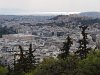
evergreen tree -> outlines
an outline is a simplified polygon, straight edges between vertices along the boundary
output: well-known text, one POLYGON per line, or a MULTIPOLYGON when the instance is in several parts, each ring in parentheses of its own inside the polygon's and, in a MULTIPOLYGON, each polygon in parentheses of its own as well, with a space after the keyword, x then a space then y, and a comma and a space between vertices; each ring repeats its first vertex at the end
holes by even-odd
POLYGON ((25 73, 29 71, 34 68, 35 68, 35 62, 36 64, 35 57, 33 54, 33 53, 35 50, 33 52, 32 48, 32 44, 30 44, 28 52, 25 52, 22 47, 23 46, 19 46, 20 52, 20 54, 15 54, 18 55, 20 58, 16 61, 14 57, 14 71, 16 72, 20 72, 18 73, 22 72, 25 73))
MULTIPOLYGON (((19 45, 20 53, 21 54, 15 54, 20 57, 19 58, 16 62, 17 63, 14 62, 15 67, 14 65, 14 71, 18 73, 22 72, 26 72, 27 71, 27 67, 26 69, 27 65, 26 54, 25 56, 24 51, 22 47, 22 46, 19 45)), ((14 58, 14 60, 15 60, 15 59, 14 58)))
POLYGON ((63 48, 61 50, 61 54, 60 54, 57 56, 63 59, 67 58, 68 54, 69 56, 69 51, 72 44, 73 44, 72 39, 68 36, 66 40, 68 41, 64 42, 63 43, 63 48))
POLYGON ((88 37, 87 39, 87 33, 85 32, 88 26, 80 26, 80 27, 82 30, 81 35, 82 33, 83 38, 78 41, 79 45, 78 50, 74 53, 79 55, 81 59, 86 58, 86 57, 89 52, 91 48, 88 48, 87 46, 89 42, 87 41, 88 37))
POLYGON ((35 62, 36 64, 35 56, 32 54, 34 53, 36 49, 34 50, 32 50, 32 44, 30 44, 29 48, 28 57, 27 55, 27 60, 29 65, 29 69, 35 68, 35 62))

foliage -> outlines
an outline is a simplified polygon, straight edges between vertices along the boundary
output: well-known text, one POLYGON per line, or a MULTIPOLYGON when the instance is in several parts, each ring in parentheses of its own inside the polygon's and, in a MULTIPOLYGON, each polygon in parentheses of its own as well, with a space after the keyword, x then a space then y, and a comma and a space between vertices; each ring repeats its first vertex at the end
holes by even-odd
POLYGON ((74 53, 78 54, 81 59, 86 58, 87 55, 91 49, 92 48, 89 48, 87 47, 88 43, 87 38, 88 40, 87 35, 87 33, 85 33, 85 29, 86 30, 88 26, 83 26, 79 27, 82 28, 82 32, 81 33, 83 37, 83 38, 78 41, 79 42, 79 46, 77 51, 74 53))
POLYGON ((0 66, 0 75, 6 75, 7 71, 7 68, 0 66))
POLYGON ((46 59, 45 58, 43 62, 39 64, 40 65, 36 67, 36 69, 31 71, 31 73, 27 73, 26 75, 99 75, 100 73, 100 51, 98 50, 94 51, 91 51, 87 56, 85 59, 81 60, 75 55, 71 55, 67 57, 68 58, 64 60, 62 59, 47 58, 46 59))
POLYGON ((1 27, 0 25, 0 37, 2 37, 2 35, 7 34, 12 34, 17 33, 13 28, 13 27, 8 28, 7 26, 1 27))
POLYGON ((33 50, 32 49, 32 44, 30 44, 29 50, 27 58, 29 68, 27 69, 31 69, 35 68, 35 65, 36 61, 35 56, 33 54, 36 50, 37 49, 33 50))
POLYGON ((27 64, 25 55, 24 54, 23 49, 20 45, 19 47, 20 51, 20 54, 16 54, 19 55, 20 59, 18 59, 16 64, 14 66, 15 68, 13 69, 17 72, 25 72, 26 70, 26 64, 27 64))
POLYGON ((61 55, 60 53, 58 57, 62 58, 63 59, 67 58, 68 54, 69 56, 69 51, 71 46, 73 43, 72 44, 72 39, 68 36, 66 40, 68 41, 64 42, 63 43, 63 48, 61 50, 61 55))
MULTIPOLYGON (((29 52, 25 52, 22 47, 23 46, 19 46, 20 52, 20 54, 15 54, 18 55, 20 58, 16 61, 14 63, 14 71, 15 73, 19 73, 20 74, 21 72, 21 75, 25 75, 23 74, 27 72, 29 71, 30 71, 30 70, 35 68, 35 62, 36 64, 35 57, 33 54, 33 53, 35 50, 33 52, 32 48, 32 44, 31 43, 28 51, 29 52)), ((15 60, 15 59, 14 58, 14 60, 15 60)))
POLYGON ((25 75, 75 75, 76 74, 76 70, 75 69, 77 68, 77 64, 78 58, 75 56, 69 56, 68 59, 65 60, 61 59, 60 60, 58 59, 51 58, 43 59, 45 60, 41 63, 40 64, 34 71, 31 72, 33 73, 27 74, 25 75))
POLYGON ((79 62, 79 67, 78 65, 79 69, 78 67, 79 73, 79 74, 84 75, 99 75, 100 73, 100 51, 95 51, 91 52, 90 54, 88 54, 87 58, 82 60, 79 62))

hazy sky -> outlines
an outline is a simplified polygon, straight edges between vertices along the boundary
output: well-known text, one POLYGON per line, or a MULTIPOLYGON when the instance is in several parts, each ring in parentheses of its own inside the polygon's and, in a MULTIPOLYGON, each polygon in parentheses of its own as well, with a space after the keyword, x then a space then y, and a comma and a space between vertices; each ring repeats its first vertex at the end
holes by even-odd
POLYGON ((38 12, 42 11, 49 12, 49 11, 54 12, 81 12, 85 11, 83 12, 90 11, 100 11, 100 0, 0 0, 0 9, 8 9, 9 11, 9 9, 24 10, 28 10, 38 12))

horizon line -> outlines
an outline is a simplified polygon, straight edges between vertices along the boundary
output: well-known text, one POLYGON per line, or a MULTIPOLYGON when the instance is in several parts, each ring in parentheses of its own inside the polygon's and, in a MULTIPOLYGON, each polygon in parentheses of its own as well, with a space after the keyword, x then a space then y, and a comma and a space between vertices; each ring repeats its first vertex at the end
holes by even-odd
POLYGON ((81 12, 13 12, 15 11, 11 12, 13 11, 10 11, 6 12, 0 12, 0 15, 41 15, 39 16, 44 15, 66 15, 75 14, 79 14, 81 12))
MULTIPOLYGON (((18 12, 14 11, 9 11, 3 12, 5 11, 0 11, 0 15, 30 15, 43 16, 51 16, 55 15, 53 16, 60 15, 65 15, 76 14, 85 13, 83 12, 50 12, 52 11, 48 12, 42 12, 44 11, 40 12, 42 11, 38 12, 24 12, 16 11, 18 12)), ((85 11, 88 12, 98 12, 96 11, 85 11)))

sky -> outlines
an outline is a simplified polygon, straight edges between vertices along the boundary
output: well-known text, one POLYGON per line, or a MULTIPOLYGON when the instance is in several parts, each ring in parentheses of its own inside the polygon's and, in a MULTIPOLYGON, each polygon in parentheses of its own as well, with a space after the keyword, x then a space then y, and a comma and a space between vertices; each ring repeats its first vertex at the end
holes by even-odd
POLYGON ((3 14, 5 12, 9 13, 9 11, 13 12, 17 12, 16 13, 20 11, 21 12, 80 12, 95 11, 100 12, 100 0, 0 0, 0 10, 3 14))

